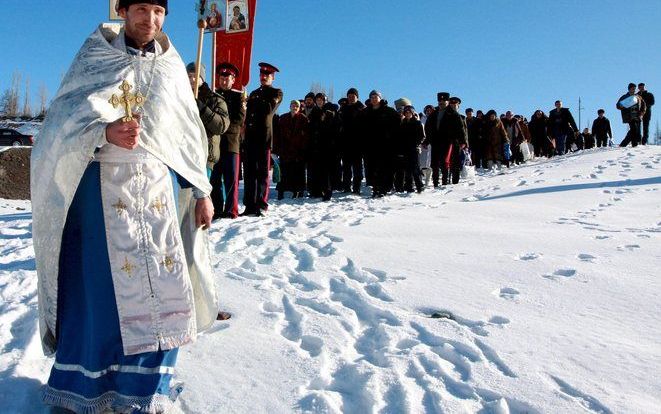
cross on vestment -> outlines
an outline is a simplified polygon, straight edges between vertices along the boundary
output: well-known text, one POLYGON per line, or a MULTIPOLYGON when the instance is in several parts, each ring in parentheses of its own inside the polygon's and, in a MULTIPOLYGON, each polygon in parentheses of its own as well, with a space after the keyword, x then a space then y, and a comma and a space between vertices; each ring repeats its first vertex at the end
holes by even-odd
POLYGON ((122 122, 129 122, 133 120, 133 107, 142 107, 146 101, 146 98, 139 91, 135 94, 130 93, 130 91, 133 87, 125 79, 119 87, 124 93, 119 96, 113 94, 108 102, 115 108, 121 105, 124 109, 126 115, 122 118, 122 122))

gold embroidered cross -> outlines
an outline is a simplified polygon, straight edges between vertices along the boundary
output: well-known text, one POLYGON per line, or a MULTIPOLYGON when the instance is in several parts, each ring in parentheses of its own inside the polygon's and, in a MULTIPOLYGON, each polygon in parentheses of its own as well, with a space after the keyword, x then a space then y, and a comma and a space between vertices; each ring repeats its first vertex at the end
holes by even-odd
POLYGON ((123 94, 119 96, 113 94, 108 102, 116 108, 120 105, 124 107, 125 115, 122 119, 123 122, 128 122, 134 120, 132 106, 141 107, 146 102, 146 98, 138 91, 135 95, 129 92, 133 87, 125 79, 119 87, 119 89, 123 91, 123 94))
POLYGON ((116 210, 118 215, 121 215, 127 208, 128 207, 121 199, 118 199, 118 202, 112 205, 116 210))
POLYGON ((171 272, 174 270, 175 262, 173 258, 169 256, 166 256, 161 264, 162 265, 170 272, 171 272))
POLYGON ((132 273, 135 268, 135 266, 131 264, 128 260, 128 258, 125 258, 125 262, 123 267, 120 269, 122 270, 126 273, 127 273, 130 278, 132 275, 132 273))
POLYGON ((159 212, 159 214, 162 214, 162 209, 166 207, 166 204, 162 203, 160 199, 161 198, 157 199, 152 203, 152 208, 153 208, 159 212))

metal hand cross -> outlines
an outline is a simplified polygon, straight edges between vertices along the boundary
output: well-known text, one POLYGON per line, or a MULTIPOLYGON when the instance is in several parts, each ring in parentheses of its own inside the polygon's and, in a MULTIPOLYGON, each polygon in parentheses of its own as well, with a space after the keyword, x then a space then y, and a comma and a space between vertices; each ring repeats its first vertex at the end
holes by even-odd
POLYGON ((135 95, 128 92, 134 87, 124 80, 120 86, 119 89, 125 92, 120 96, 113 94, 108 102, 116 108, 120 105, 124 107, 125 115, 122 119, 123 122, 128 122, 134 120, 132 106, 141 107, 146 102, 146 98, 138 91, 135 95))

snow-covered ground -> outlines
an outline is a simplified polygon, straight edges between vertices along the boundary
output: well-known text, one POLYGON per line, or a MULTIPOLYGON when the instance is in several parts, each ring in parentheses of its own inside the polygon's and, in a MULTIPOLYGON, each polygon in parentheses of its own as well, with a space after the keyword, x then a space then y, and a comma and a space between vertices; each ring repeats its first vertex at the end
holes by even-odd
MULTIPOLYGON (((659 147, 593 150, 552 160, 539 160, 504 172, 480 176, 474 181, 416 195, 392 196, 378 200, 342 195, 327 203, 300 200, 273 202, 267 217, 220 221, 211 228, 213 260, 223 309, 234 313, 230 322, 218 323, 194 344, 181 349, 176 376, 186 385, 178 404, 186 413, 285 413, 289 412, 410 413, 658 413, 661 400, 661 151, 659 147)), ((39 387, 46 381, 52 361, 42 356, 37 332, 36 281, 29 202, 0 201, 0 412, 46 413, 38 398, 39 387)))

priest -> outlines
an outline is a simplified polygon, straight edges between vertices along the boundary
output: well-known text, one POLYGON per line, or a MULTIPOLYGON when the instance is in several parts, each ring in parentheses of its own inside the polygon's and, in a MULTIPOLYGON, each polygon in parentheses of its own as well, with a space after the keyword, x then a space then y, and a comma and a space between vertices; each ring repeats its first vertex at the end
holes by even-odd
POLYGON ((57 93, 33 151, 31 169, 34 243, 38 278, 40 329, 44 352, 56 357, 44 394, 45 403, 77 412, 167 412, 176 393, 169 390, 179 347, 191 342, 215 320, 218 308, 208 254, 207 230, 212 218, 211 188, 206 175, 207 141, 182 60, 162 29, 168 10, 167 0, 118 0, 118 12, 125 20, 124 26, 102 25, 83 43, 57 93), (193 197, 178 197, 184 191, 192 192, 193 197))

